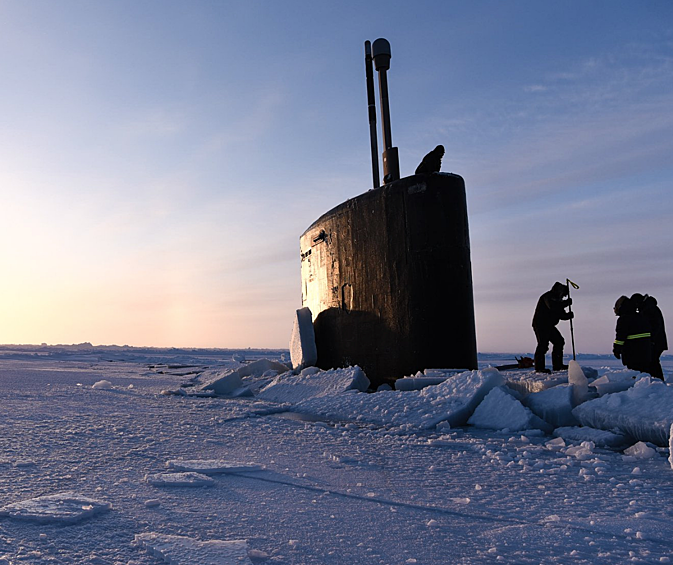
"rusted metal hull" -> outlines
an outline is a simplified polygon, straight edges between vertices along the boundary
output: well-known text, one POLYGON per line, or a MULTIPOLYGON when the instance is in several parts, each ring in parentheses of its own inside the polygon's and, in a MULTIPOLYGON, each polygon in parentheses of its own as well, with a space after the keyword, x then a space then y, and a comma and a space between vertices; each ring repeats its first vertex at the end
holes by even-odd
POLYGON ((313 316, 319 367, 325 369, 356 364, 361 366, 374 385, 428 368, 477 368, 477 357, 468 223, 464 182, 461 176, 441 173, 407 177, 349 200, 326 213, 309 227, 300 238, 302 283, 302 305, 310 308, 313 316))

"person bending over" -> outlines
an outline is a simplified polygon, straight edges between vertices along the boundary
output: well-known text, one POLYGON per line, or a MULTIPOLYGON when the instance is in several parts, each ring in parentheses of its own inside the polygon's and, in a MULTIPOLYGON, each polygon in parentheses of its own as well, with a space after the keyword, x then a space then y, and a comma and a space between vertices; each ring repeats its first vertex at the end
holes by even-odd
POLYGON ((549 348, 549 343, 553 344, 552 355, 552 366, 554 371, 559 371, 568 368, 563 363, 563 349, 565 342, 564 338, 556 327, 560 320, 571 320, 574 316, 572 312, 566 312, 565 308, 572 304, 572 298, 564 298, 569 296, 568 286, 556 281, 551 290, 543 294, 538 300, 532 323, 537 342, 534 358, 535 369, 537 372, 550 373, 551 371, 545 367, 545 356, 549 348))

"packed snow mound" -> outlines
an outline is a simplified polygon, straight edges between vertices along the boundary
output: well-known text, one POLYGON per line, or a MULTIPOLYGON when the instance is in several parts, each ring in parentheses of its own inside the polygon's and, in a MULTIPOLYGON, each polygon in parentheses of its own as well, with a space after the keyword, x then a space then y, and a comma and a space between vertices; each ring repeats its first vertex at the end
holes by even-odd
POLYGON ((191 487, 212 486, 216 483, 213 479, 204 474, 190 471, 191 472, 159 473, 146 475, 145 480, 154 486, 177 487, 191 487))
POLYGON ((323 371, 313 367, 305 369, 298 375, 286 373, 277 377, 257 394, 257 399, 274 402, 295 404, 311 398, 333 396, 352 390, 364 392, 369 388, 370 382, 360 367, 355 366, 342 369, 335 369, 323 371))
POLYGON ((464 425, 482 400, 493 388, 503 385, 504 381, 499 371, 492 367, 477 371, 467 371, 454 376, 435 386, 430 386, 419 391, 402 392, 398 391, 383 391, 371 394, 359 394, 355 393, 316 397, 300 402, 291 409, 294 411, 312 414, 335 420, 352 420, 390 426, 416 427, 422 429, 431 429, 441 422, 446 422, 451 426, 464 425))
POLYGON ((10 504, 0 508, 0 515, 22 520, 34 521, 41 523, 58 523, 63 524, 74 523, 93 516, 111 509, 111 504, 99 501, 70 492, 43 496, 10 504))
POLYGON ((529 394, 525 399, 524 403, 533 413, 547 422, 555 428, 565 426, 574 426, 578 423, 572 412, 575 405, 574 400, 574 386, 570 384, 561 384, 559 385, 529 394))
POLYGON ((617 430, 637 440, 649 442, 659 446, 669 446, 669 434, 673 420, 673 388, 657 379, 642 377, 630 388, 625 391, 606 395, 584 403, 574 409, 573 414, 582 425, 605 430, 617 430))
POLYGON ((527 408, 503 385, 492 389, 478 406, 468 421, 468 424, 481 428, 500 430, 518 431, 530 429, 541 429, 550 433, 552 427, 534 414, 527 408))
POLYGON ((169 460, 166 465, 172 469, 179 471, 199 473, 205 475, 232 473, 263 470, 263 466, 252 463, 241 463, 217 459, 213 460, 169 460))
POLYGON ((113 388, 113 386, 111 382, 107 380, 100 380, 93 384, 91 388, 98 390, 108 390, 113 388))
POLYGON ((624 450, 624 455, 636 459, 649 459, 657 456, 657 451, 644 442, 640 441, 632 446, 624 450))
POLYGON ((236 540, 228 541, 218 540, 200 541, 189 537, 156 533, 144 533, 135 535, 135 542, 149 550, 155 556, 161 558, 170 565, 253 565, 248 556, 247 542, 243 540, 236 540))

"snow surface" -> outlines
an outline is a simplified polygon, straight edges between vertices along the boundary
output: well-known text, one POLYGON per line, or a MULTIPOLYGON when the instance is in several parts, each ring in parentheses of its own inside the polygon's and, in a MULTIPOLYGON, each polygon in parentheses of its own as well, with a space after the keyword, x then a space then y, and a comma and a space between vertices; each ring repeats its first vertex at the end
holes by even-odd
MULTIPOLYGON (((200 377, 237 369, 265 357, 280 361, 284 352, 246 350, 238 353, 225 350, 166 350, 131 348, 95 348, 85 345, 57 348, 0 347, 0 563, 42 563, 131 565, 245 563, 340 565, 344 563, 417 564, 546 563, 668 563, 673 557, 670 523, 673 516, 673 472, 669 458, 670 421, 664 445, 588 427, 560 427, 551 435, 536 428, 505 432, 522 409, 493 402, 491 410, 504 427, 496 430, 464 425, 494 389, 520 403, 500 386, 533 378, 545 389, 567 384, 560 372, 542 381, 526 370, 503 373, 485 367, 501 361, 480 355, 481 370, 465 372, 418 391, 368 393, 335 390, 323 398, 287 393, 282 404, 259 398, 201 397, 189 394, 203 384, 200 377), (243 469, 210 475, 211 488, 153 486, 145 477, 194 473, 238 465, 243 469), (103 379, 111 383, 111 388, 91 388, 103 379), (186 394, 162 395, 164 390, 185 390, 186 394), (617 437, 621 445, 600 439, 617 437)), ((629 389, 584 402, 576 409, 596 403, 601 422, 608 426, 607 403, 616 404, 617 420, 635 429, 658 429, 669 387, 639 377, 629 389)), ((595 366, 600 379, 623 370, 607 357, 581 360, 595 366)), ((242 376, 243 384, 255 392, 270 383, 274 376, 242 376)), ((670 379, 672 363, 664 358, 664 369, 670 379)), ((314 379, 325 373, 306 371, 314 379)))

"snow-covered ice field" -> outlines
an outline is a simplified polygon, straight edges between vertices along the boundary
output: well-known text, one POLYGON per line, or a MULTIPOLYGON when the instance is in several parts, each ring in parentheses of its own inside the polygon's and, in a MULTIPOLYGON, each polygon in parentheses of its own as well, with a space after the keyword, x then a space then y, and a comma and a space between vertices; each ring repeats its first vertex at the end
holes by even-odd
MULTIPOLYGON (((592 443, 588 433, 552 435, 539 429, 488 429, 431 422, 412 412, 423 406, 421 399, 450 413, 452 409, 435 389, 369 394, 350 391, 295 404, 269 401, 269 393, 235 398, 174 394, 198 389, 201 381, 260 358, 281 361, 282 351, 168 350, 125 348, 13 348, 0 346, 0 564, 37 563, 140 565, 171 563, 203 565, 236 563, 317 564, 578 563, 669 563, 673 558, 673 475, 667 446, 630 442, 616 447, 601 447, 600 433, 592 443)), ((620 372, 619 361, 597 356, 579 359, 602 375, 620 372)), ((602 397, 618 407, 630 406, 634 389, 602 397)), ((512 362, 514 355, 480 356, 480 366, 512 362)), ((254 392, 272 380, 271 374, 250 389, 254 392)), ((663 368, 670 379, 673 363, 667 357, 663 368)), ((507 372, 524 379, 526 371, 507 372)))

